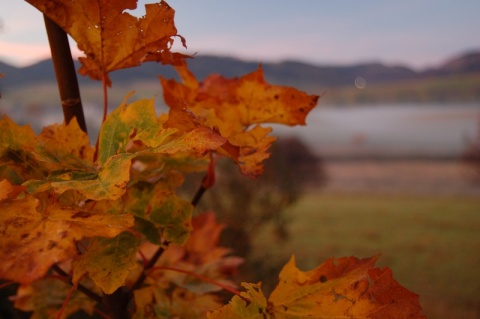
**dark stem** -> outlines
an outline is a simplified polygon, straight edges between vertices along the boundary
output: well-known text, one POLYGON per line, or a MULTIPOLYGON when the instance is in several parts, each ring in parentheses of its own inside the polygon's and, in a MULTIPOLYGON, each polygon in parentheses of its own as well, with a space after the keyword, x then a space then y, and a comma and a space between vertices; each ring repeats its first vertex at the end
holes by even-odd
POLYGON ((194 197, 191 202, 192 205, 195 206, 197 205, 208 188, 204 187, 204 184, 202 183, 194 196, 194 197))
POLYGON ((130 300, 133 296, 133 292, 141 287, 146 279, 148 270, 149 270, 154 267, 156 263, 161 256, 165 250, 164 246, 169 246, 169 242, 165 242, 163 246, 160 246, 144 268, 142 272, 130 290, 130 294, 129 298, 130 300))
MULTIPOLYGON (((102 301, 102 297, 98 295, 89 289, 84 286, 80 284, 78 284, 77 289, 88 297, 97 302, 97 303, 101 303, 102 301)), ((65 277, 66 282, 67 280, 69 284, 72 284, 70 275, 67 273, 60 267, 56 264, 52 265, 52 269, 60 275, 64 277, 65 277)))
POLYGON ((66 32, 44 14, 45 25, 49 41, 53 63, 57 81, 65 123, 69 123, 74 118, 76 118, 80 128, 85 132, 87 132, 86 124, 79 90, 78 82, 75 69, 66 32))

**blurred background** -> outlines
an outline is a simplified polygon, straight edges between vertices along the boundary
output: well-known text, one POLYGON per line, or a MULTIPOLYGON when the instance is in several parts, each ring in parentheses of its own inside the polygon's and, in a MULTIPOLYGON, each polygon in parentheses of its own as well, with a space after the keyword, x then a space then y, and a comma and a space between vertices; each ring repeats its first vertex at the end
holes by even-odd
MULTIPOLYGON (((262 280, 265 290, 272 290, 282 265, 295 253, 300 269, 309 270, 330 257, 382 255, 378 265, 391 267, 398 282, 418 294, 427 318, 480 318, 480 83, 479 2, 446 0, 387 2, 367 1, 348 3, 333 1, 216 1, 171 0, 170 4, 177 12, 176 23, 180 33, 187 38, 188 51, 176 45, 177 51, 197 55, 188 64, 200 80, 214 72, 231 78, 253 71, 262 63, 267 80, 273 84, 294 86, 311 94, 322 94, 319 105, 308 117, 307 126, 290 128, 274 125, 274 135, 279 136, 263 176, 253 182, 239 175, 236 168, 227 162, 219 162, 217 184, 203 199, 199 210, 214 209, 228 226, 222 242, 247 259, 237 279, 252 281, 262 280)), ((41 14, 23 1, 0 2, 0 74, 0 111, 22 124, 29 123, 38 131, 45 125, 63 120, 41 14)), ((112 74, 113 87, 109 91, 110 107, 115 108, 132 89, 137 93, 129 100, 154 96, 159 113, 166 110, 157 76, 176 77, 170 67, 146 64, 138 68, 119 71, 112 74)), ((101 117, 101 85, 81 77, 81 91, 91 139, 95 141, 101 117)), ((144 13, 140 9, 131 12, 140 16, 144 13)), ((75 56, 82 54, 74 49, 75 56)))

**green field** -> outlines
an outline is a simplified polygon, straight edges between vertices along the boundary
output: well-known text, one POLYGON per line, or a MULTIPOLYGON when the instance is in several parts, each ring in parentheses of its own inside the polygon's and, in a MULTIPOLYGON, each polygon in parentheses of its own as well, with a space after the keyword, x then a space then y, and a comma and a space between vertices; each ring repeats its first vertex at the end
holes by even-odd
POLYGON ((271 240, 271 232, 264 231, 256 240, 256 256, 285 263, 291 254, 295 254, 298 266, 303 270, 309 270, 330 257, 350 256, 367 257, 382 253, 378 266, 389 266, 394 271, 394 277, 403 285, 420 295, 421 304, 427 317, 431 319, 450 318, 479 318, 480 314, 480 198, 458 196, 452 197, 406 195, 356 194, 321 193, 321 191, 307 195, 288 211, 288 215, 291 219, 290 228, 290 239, 286 242, 271 240))

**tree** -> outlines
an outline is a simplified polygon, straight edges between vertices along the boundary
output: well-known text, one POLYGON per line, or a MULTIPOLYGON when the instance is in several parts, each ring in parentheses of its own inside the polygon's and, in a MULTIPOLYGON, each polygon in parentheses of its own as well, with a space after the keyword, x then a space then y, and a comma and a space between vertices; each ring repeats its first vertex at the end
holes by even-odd
POLYGON ((399 285, 393 278, 390 270, 373 267, 377 257, 362 259, 351 257, 329 260, 312 271, 304 272, 296 268, 294 257, 280 272, 280 283, 266 299, 259 284, 242 284, 244 291, 238 291, 229 278, 241 261, 217 243, 222 229, 212 212, 191 217, 202 196, 215 183, 215 165, 220 157, 228 158, 236 164, 243 175, 254 179, 263 173, 263 161, 269 156, 268 149, 274 140, 264 123, 302 125, 319 98, 289 87, 270 85, 264 80, 262 68, 240 78, 230 80, 214 74, 200 83, 188 69, 187 56, 170 51, 174 39, 186 40, 177 33, 174 23, 174 10, 165 2, 146 5, 146 15, 138 20, 124 10, 136 8, 136 0, 113 2, 105 0, 27 0, 45 15, 65 120, 63 124, 48 125, 37 136, 29 126, 18 126, 5 115, 0 123, 0 278, 19 285, 13 300, 16 308, 33 313, 34 318, 66 318, 81 312, 106 318, 273 318, 331 317, 370 318, 422 318, 418 296, 399 285), (117 109, 107 115, 109 73, 119 69, 137 66, 145 61, 174 65, 182 80, 161 79, 165 102, 170 108, 168 114, 156 115, 152 98, 127 103, 129 95, 117 109), (85 55, 78 73, 102 81, 104 90, 104 120, 95 146, 90 146, 65 32, 73 37, 85 55), (179 196, 179 189, 188 174, 200 171, 205 174, 193 199, 189 201, 179 196), (236 295, 227 305, 222 305, 216 293, 221 288, 236 295))

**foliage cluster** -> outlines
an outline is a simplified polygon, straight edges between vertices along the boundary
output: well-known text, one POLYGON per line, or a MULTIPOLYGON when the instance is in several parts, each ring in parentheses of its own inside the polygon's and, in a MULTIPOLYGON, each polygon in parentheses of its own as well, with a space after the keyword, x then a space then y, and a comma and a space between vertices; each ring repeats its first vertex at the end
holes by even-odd
POLYGON ((5 116, 0 121, 0 278, 20 285, 13 299, 16 308, 32 313, 33 318, 66 318, 80 311, 106 318, 301 318, 305 317, 390 318, 422 318, 418 296, 399 285, 393 278, 390 270, 373 267, 378 257, 362 259, 353 257, 333 258, 311 271, 303 272, 297 268, 293 257, 280 273, 280 282, 267 299, 259 284, 242 283, 243 291, 239 292, 228 278, 242 261, 217 243, 222 229, 211 212, 193 217, 194 208, 204 194, 215 182, 215 164, 220 156, 235 162, 243 175, 254 178, 262 174, 264 161, 274 140, 264 123, 303 125, 310 110, 316 105, 318 98, 289 87, 274 86, 265 82, 261 68, 240 78, 228 79, 213 74, 200 83, 189 70, 186 61, 188 56, 170 51, 175 38, 186 44, 174 26, 174 11, 165 1, 146 5, 146 15, 138 19, 126 11, 136 8, 136 1, 81 0, 27 0, 31 4, 44 13, 59 85, 65 123, 46 126, 37 136, 29 126, 19 126, 5 116), (107 90, 111 84, 109 72, 135 66, 148 61, 174 65, 182 81, 160 78, 168 114, 156 115, 152 98, 127 103, 128 95, 118 108, 107 115, 107 90), (75 78, 68 75, 71 59, 58 44, 62 39, 62 31, 68 33, 85 54, 79 73, 102 81, 104 89, 104 119, 96 146, 90 146, 75 78), (206 172, 196 194, 190 202, 179 196, 178 190, 188 174, 199 171, 206 172), (222 306, 216 292, 221 288, 236 294, 229 304, 222 306))

